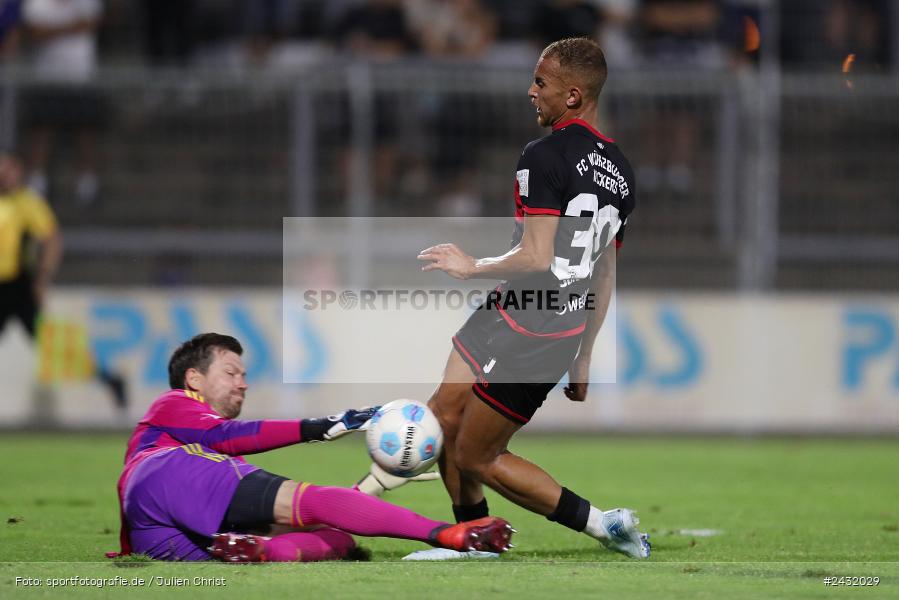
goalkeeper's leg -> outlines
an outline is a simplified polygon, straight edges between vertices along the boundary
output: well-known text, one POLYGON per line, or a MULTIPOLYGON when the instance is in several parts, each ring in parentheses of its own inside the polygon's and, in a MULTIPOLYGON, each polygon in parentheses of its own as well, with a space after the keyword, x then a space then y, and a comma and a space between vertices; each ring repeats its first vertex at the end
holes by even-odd
POLYGON ((350 535, 337 529, 326 528, 313 531, 286 533, 270 537, 246 534, 228 533, 215 534, 209 553, 214 557, 227 562, 313 562, 329 560, 362 559, 367 557, 364 551, 360 551, 350 535))
POLYGON ((352 489, 318 486, 286 480, 279 489, 274 506, 274 517, 277 524, 299 527, 321 524, 357 535, 391 537, 422 541, 440 547, 463 551, 476 550, 502 552, 508 549, 512 530, 508 523, 502 519, 491 517, 454 525, 429 519, 410 510, 394 505, 352 489))

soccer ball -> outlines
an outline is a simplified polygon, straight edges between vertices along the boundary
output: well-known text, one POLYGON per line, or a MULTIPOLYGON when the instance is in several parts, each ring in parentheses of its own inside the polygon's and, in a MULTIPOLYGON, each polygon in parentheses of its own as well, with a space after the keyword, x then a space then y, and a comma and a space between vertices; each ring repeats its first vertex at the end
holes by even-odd
POLYGON ((369 454, 372 460, 386 471, 397 476, 410 477, 427 471, 437 459, 442 449, 443 434, 437 418, 425 404, 414 400, 401 399, 384 404, 372 418, 366 433, 366 438, 369 454))

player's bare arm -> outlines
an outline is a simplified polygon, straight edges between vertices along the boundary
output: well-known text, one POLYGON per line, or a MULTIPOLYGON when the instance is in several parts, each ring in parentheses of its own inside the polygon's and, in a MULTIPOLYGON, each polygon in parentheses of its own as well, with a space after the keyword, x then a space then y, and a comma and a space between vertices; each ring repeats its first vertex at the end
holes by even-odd
POLYGON ((578 353, 569 369, 569 383, 563 390, 566 397, 571 400, 580 402, 585 401, 589 382, 589 371, 595 339, 601 328, 608 310, 614 285, 617 262, 617 251, 611 243, 598 259, 595 265, 591 278, 591 292, 594 296, 593 310, 589 312, 578 353))
POLYGON ((513 279, 532 273, 549 271, 554 255, 554 241, 559 220, 559 216, 547 215, 525 215, 524 220, 524 228, 521 242, 504 255, 477 259, 467 254, 454 244, 450 243, 436 245, 421 251, 417 259, 431 262, 423 267, 422 271, 441 270, 453 277, 462 280, 475 278, 486 279, 513 279))

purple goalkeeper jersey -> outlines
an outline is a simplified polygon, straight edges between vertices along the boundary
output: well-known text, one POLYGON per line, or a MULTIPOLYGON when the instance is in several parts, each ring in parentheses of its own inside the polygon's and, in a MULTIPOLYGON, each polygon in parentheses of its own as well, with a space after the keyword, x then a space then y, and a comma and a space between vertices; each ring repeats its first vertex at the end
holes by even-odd
POLYGON ((165 393, 154 402, 140 421, 129 441, 125 457, 125 466, 118 483, 118 494, 122 513, 121 554, 129 554, 131 550, 127 521, 124 512, 124 500, 126 488, 133 472, 143 461, 156 454, 184 446, 197 445, 217 453, 228 456, 241 463, 246 463, 241 455, 261 452, 301 442, 300 420, 276 420, 243 421, 228 419, 216 412, 196 391, 176 389, 165 393))

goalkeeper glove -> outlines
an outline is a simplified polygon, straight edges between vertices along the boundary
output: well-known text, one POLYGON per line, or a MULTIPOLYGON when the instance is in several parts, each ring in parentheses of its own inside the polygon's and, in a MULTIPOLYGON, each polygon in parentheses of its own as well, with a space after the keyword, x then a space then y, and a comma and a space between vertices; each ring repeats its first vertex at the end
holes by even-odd
POLYGON ((433 481, 440 477, 439 473, 435 471, 423 473, 412 477, 402 477, 390 474, 373 462, 369 473, 364 476, 354 487, 360 491, 371 496, 379 496, 386 491, 393 490, 411 481, 433 481))
POLYGON ((301 439, 306 442, 321 441, 329 441, 354 431, 363 431, 367 429, 369 422, 380 406, 362 408, 361 410, 350 409, 338 414, 319 419, 305 419, 301 421, 301 439))

